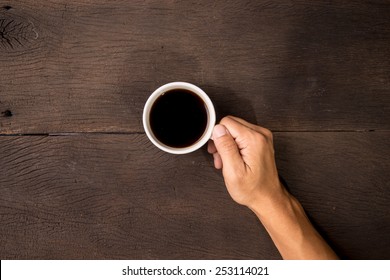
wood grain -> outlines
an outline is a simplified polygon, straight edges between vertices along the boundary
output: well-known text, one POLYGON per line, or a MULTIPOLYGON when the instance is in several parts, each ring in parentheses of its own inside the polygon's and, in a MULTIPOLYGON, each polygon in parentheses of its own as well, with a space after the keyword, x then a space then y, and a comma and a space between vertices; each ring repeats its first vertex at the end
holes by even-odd
MULTIPOLYGON (((170 155, 155 148, 144 135, 114 135, 89 134, 64 136, 0 136, 0 249, 0 259, 227 259, 279 259, 279 255, 263 227, 249 210, 234 203, 226 192, 221 175, 212 166, 211 159, 204 149, 182 157, 170 155)), ((388 259, 390 244, 388 237, 390 233, 389 212, 390 199, 388 149, 389 132, 361 133, 275 133, 275 142, 280 175, 287 181, 290 191, 300 199, 311 218, 342 257, 354 259, 388 259)))
POLYGON ((390 241, 388 237, 390 233, 390 176, 388 172, 390 168, 389 132, 377 133, 285 133, 277 134, 276 148, 277 154, 277 164, 280 174, 286 180, 290 190, 300 201, 319 230, 328 240, 340 257, 350 259, 390 259, 390 241))
POLYGON ((170 81, 189 81, 202 87, 214 101, 219 118, 230 113, 274 130, 278 167, 290 190, 302 203, 315 224, 341 257, 355 259, 389 259, 390 245, 389 131, 390 77, 390 6, 388 1, 279 1, 206 1, 154 0, 114 1, 92 0, 0 1, 0 259, 280 259, 279 255, 263 227, 249 210, 234 203, 227 194, 220 174, 213 169, 211 160, 204 150, 185 156, 173 156, 157 150, 143 134, 141 118, 144 103, 155 88, 170 81))
POLYGON ((0 112, 10 111, 13 116, 0 115, 0 134, 60 133, 69 132, 142 132, 141 116, 144 103, 154 89, 167 82, 180 80, 194 83, 204 88, 214 101, 220 116, 234 114, 278 131, 389 130, 390 47, 390 6, 387 1, 340 1, 331 4, 327 1, 189 1, 117 1, 113 2, 85 0, 71 1, 54 0, 48 1, 24 1, 11 2, 0 1, 0 112))

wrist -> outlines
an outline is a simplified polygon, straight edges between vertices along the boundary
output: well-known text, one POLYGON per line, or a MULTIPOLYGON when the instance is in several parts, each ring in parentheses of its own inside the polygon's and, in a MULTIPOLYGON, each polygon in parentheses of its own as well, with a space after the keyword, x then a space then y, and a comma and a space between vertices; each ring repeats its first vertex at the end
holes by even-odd
POLYGON ((278 214, 285 209, 291 208, 294 203, 294 198, 283 186, 278 180, 277 183, 270 189, 271 191, 266 195, 259 192, 254 197, 254 198, 248 206, 258 217, 262 220, 266 218, 271 218, 278 214))
POLYGON ((266 196, 258 196, 251 205, 247 205, 257 216, 269 234, 284 259, 337 259, 337 255, 333 251, 311 224, 303 208, 296 198, 293 196, 279 183, 278 187, 273 188, 274 192, 270 195, 266 196))

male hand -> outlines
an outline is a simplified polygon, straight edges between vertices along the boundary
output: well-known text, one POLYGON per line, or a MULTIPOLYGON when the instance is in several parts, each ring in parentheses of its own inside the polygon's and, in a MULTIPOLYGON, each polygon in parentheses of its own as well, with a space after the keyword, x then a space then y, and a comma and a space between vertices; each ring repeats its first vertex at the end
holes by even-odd
POLYGON ((213 154, 215 167, 222 170, 223 175, 227 189, 232 198, 238 203, 249 207, 260 202, 271 200, 280 194, 282 188, 279 179, 274 158, 273 137, 271 132, 267 129, 247 122, 237 117, 227 116, 222 119, 220 124, 216 125, 213 132, 213 136, 208 145, 208 152, 213 154))
POLYGON ((337 256, 311 224, 300 203, 284 189, 279 180, 275 163, 272 133, 267 129, 249 123, 239 118, 229 116, 222 119, 220 124, 216 125, 213 132, 213 141, 209 142, 208 151, 213 154, 215 167, 222 170, 226 186, 232 198, 237 202, 247 206, 255 213, 266 229, 284 259, 337 259, 337 256))

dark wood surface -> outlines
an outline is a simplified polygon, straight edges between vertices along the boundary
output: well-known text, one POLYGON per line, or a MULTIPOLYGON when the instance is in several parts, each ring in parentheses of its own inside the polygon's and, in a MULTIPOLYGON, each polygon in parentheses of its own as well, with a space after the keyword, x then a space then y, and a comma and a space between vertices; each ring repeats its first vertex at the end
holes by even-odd
POLYGON ((202 87, 214 101, 219 118, 227 114, 233 114, 274 130, 278 169, 289 189, 302 203, 313 222, 341 257, 353 259, 390 259, 390 253, 389 112, 390 98, 390 1, 341 1, 331 4, 327 1, 128 1, 4 1, 0 1, 0 259, 280 259, 279 255, 263 227, 249 210, 234 203, 227 194, 220 173, 213 169, 211 159, 203 149, 188 155, 176 156, 161 152, 146 139, 141 122, 143 105, 152 91, 168 81, 189 81, 202 87))

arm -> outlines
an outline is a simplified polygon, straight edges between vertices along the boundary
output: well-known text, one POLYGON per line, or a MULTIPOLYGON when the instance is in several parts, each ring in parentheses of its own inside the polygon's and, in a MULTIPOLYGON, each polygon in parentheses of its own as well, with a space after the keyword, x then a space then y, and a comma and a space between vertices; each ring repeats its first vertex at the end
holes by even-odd
POLYGON ((241 119, 233 117, 224 117, 220 125, 216 125, 213 134, 213 140, 209 144, 208 151, 213 154, 215 167, 222 170, 227 189, 232 198, 238 203, 249 207, 257 216, 266 229, 284 259, 337 259, 336 255, 311 224, 299 202, 286 190, 280 182, 275 164, 272 133, 266 129, 249 123, 241 119))
POLYGON ((336 255, 333 251, 314 228, 305 213, 300 203, 284 189, 282 189, 279 197, 275 197, 270 202, 262 204, 258 203, 250 207, 250 208, 257 216, 264 226, 274 242, 280 253, 284 259, 337 259, 336 255))

